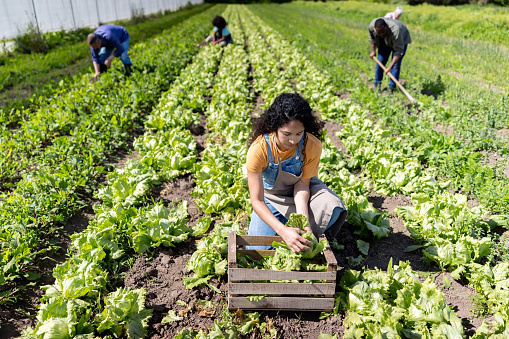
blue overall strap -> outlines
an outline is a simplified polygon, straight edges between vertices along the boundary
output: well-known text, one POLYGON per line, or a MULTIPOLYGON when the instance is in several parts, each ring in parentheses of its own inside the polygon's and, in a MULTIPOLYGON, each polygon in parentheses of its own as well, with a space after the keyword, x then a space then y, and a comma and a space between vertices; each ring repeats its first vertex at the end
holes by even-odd
POLYGON ((306 137, 306 133, 304 132, 302 137, 298 144, 298 148, 297 150, 299 153, 299 155, 302 160, 303 163, 304 161, 304 155, 303 150, 306 137))
POLYGON ((268 133, 264 134, 264 136, 265 139, 267 144, 268 156, 268 164, 273 164, 274 162, 274 158, 272 153, 271 148, 270 138, 268 133))

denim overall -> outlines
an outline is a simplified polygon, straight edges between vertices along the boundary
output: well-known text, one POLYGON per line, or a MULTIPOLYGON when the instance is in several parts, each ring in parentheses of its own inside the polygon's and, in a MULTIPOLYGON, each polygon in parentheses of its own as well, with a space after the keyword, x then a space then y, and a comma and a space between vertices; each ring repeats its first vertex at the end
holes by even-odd
MULTIPOLYGON (((277 153, 276 155, 278 163, 274 163, 274 159, 271 147, 271 141, 267 133, 264 137, 267 143, 268 155, 268 164, 262 173, 264 189, 264 198, 268 208, 281 223, 286 224, 291 213, 296 213, 296 208, 294 198, 294 185, 302 178, 302 170, 304 161, 303 156, 303 151, 305 139, 305 133, 299 142, 294 156, 281 162, 277 153)), ((334 229, 331 229, 329 234, 334 237, 343 223, 346 219, 346 208, 343 203, 322 181, 315 177, 313 177, 310 182, 309 221, 311 229, 314 233, 323 234, 330 226, 334 224, 334 229)), ((278 234, 253 211, 251 222, 249 228, 248 235, 276 235, 278 234)), ((261 246, 250 246, 250 249, 268 249, 271 247, 261 246)))
POLYGON ((294 179, 295 183, 299 181, 302 175, 303 161, 303 150, 305 138, 305 133, 304 133, 298 144, 297 149, 294 156, 281 162, 278 155, 276 153, 278 164, 274 163, 274 158, 272 153, 271 144, 268 133, 264 135, 267 144, 268 154, 268 164, 262 173, 264 188, 265 192, 273 190, 279 173, 291 174, 290 178, 294 179))

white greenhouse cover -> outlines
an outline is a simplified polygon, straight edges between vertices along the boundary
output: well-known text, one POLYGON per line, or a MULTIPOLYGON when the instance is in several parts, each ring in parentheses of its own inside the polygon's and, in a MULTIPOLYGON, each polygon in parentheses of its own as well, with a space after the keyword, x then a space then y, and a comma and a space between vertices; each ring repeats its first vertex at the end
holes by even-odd
POLYGON ((132 12, 149 14, 167 10, 175 11, 189 2, 193 4, 203 3, 203 0, 0 0, 0 40, 13 38, 24 32, 29 23, 38 24, 42 32, 46 32, 72 29, 89 26, 94 27, 102 23, 131 18, 132 12))

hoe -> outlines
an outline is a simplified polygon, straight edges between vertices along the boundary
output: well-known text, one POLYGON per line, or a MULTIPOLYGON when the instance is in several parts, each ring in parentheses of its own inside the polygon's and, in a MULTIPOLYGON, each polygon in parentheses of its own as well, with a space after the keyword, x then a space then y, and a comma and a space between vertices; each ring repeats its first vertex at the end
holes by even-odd
MULTIPOLYGON (((413 104, 417 102, 404 88, 396 78, 390 73, 388 73, 389 76, 397 85, 406 96, 413 104)), ((373 58, 384 71, 385 73, 386 71, 386 69, 384 65, 374 56, 373 58)))

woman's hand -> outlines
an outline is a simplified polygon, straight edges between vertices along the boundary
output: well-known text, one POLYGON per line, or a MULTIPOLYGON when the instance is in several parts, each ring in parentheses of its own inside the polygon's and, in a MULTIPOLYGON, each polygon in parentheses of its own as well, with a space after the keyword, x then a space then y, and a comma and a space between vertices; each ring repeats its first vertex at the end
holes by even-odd
POLYGON ((294 253, 310 249, 306 244, 312 245, 312 242, 299 235, 305 232, 297 228, 285 226, 279 233, 279 234, 294 253))
MULTIPOLYGON (((248 171, 248 183, 250 195, 250 200, 253 208, 260 218, 264 221, 278 234, 279 234, 294 253, 310 249, 306 244, 312 245, 312 242, 299 235, 305 232, 297 228, 289 227, 282 224, 272 213, 264 202, 264 194, 262 174, 248 171)), ((303 195, 303 199, 295 199, 300 200, 307 201, 303 195)), ((309 186, 309 179, 307 179, 307 186, 309 186)), ((307 228, 307 231, 311 232, 311 229, 307 228)), ((303 209, 307 212, 307 208, 303 209)))

